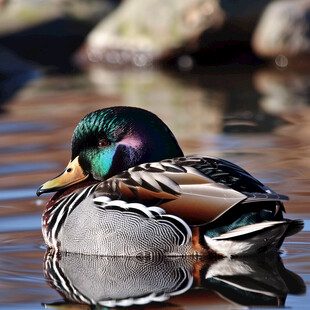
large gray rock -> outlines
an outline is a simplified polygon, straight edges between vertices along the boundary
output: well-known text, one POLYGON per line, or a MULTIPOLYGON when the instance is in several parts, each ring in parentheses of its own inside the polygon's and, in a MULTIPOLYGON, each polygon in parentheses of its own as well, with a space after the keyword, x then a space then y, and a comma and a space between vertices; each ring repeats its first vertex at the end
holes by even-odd
POLYGON ((43 0, 7 0, 0 8, 0 44, 26 60, 30 60, 35 63, 55 68, 61 71, 66 71, 71 70, 72 66, 71 56, 82 43, 89 32, 95 24, 113 9, 117 5, 117 1, 111 0, 43 0))
POLYGON ((112 0, 78 0, 80 1, 72 0, 22 0, 0 0, 0 36, 6 35, 12 33, 50 21, 59 18, 66 18, 84 22, 88 22, 94 25, 98 21, 115 7, 115 3, 112 3, 112 0))
POLYGON ((8 0, 3 3, 0 7, 0 36, 1 36, 16 32, 21 30, 53 19, 58 17, 62 14, 59 6, 57 6, 51 1, 47 1, 31 0, 27 1, 21 0, 8 0))
POLYGON ((273 2, 267 7, 260 21, 254 34, 252 43, 255 52, 261 57, 272 58, 279 56, 276 60, 277 65, 281 67, 287 67, 289 59, 296 59, 300 57, 309 55, 310 51, 310 0, 283 0, 273 2))
POLYGON ((204 29, 221 27, 224 21, 224 13, 218 5, 218 1, 214 0, 205 1, 197 0, 190 1, 176 0, 169 1, 163 0, 130 0, 124 2, 117 10, 106 19, 101 22, 90 34, 87 40, 88 57, 90 61, 95 62, 101 61, 112 64, 117 64, 121 65, 130 63, 140 67, 152 63, 154 59, 160 59, 171 53, 179 48, 187 41, 198 37, 204 29))
MULTIPOLYGON (((239 0, 231 2, 231 0, 154 0, 127 0, 105 19, 89 34, 86 43, 79 56, 91 62, 99 62, 117 66, 128 65, 134 65, 140 67, 148 66, 155 61, 167 60, 173 56, 205 50, 223 48, 227 48, 226 42, 244 41, 249 39, 259 15, 269 0, 264 0, 253 3, 245 0, 239 0)), ((190 59, 182 59, 186 66, 190 66, 190 59)))

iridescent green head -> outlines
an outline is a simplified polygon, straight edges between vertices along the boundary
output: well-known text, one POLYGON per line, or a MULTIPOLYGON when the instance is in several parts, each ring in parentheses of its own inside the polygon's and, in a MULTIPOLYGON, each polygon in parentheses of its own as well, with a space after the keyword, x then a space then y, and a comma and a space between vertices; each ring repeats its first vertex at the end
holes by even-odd
MULTIPOLYGON (((77 126, 74 132, 72 140, 72 155, 70 163, 62 174, 71 174, 78 173, 76 178, 80 181, 70 183, 66 180, 67 185, 63 186, 64 188, 87 178, 92 178, 99 181, 104 180, 124 170, 142 163, 152 162, 175 157, 184 156, 174 136, 170 130, 157 116, 150 112, 143 109, 131 107, 112 107, 93 112, 85 116, 77 126), (78 163, 81 169, 75 168, 78 163)), ((51 184, 47 182, 40 189, 38 193, 50 191, 51 184)), ((57 189, 61 188, 58 183, 53 185, 57 189)))

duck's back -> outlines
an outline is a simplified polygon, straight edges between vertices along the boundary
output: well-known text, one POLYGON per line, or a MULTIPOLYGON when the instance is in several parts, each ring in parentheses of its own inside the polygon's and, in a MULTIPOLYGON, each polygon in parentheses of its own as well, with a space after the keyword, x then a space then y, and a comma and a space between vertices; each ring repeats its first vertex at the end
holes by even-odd
POLYGON ((119 199, 127 201, 137 201, 147 205, 157 205, 163 208, 167 213, 177 215, 191 225, 203 224, 211 222, 227 213, 231 215, 231 208, 235 217, 241 214, 260 209, 262 206, 273 211, 280 219, 282 212, 277 212, 283 208, 281 201, 289 198, 276 193, 264 185, 240 167, 224 160, 211 157, 188 156, 164 160, 160 162, 143 164, 132 168, 101 183, 96 190, 95 195, 106 195, 114 199, 119 199))

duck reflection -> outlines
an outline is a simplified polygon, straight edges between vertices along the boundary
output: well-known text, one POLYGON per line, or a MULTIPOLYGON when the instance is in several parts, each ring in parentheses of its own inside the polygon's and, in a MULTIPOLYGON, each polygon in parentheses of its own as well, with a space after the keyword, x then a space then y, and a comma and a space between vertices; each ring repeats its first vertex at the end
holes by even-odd
POLYGON ((233 259, 228 258, 208 261, 202 261, 197 258, 181 257, 165 257, 151 258, 129 257, 111 257, 89 256, 67 253, 63 254, 47 252, 44 261, 44 270, 46 279, 49 285, 58 291, 64 298, 64 302, 45 305, 50 308, 70 309, 74 306, 83 309, 100 309, 104 307, 116 308, 121 307, 135 307, 143 305, 144 309, 148 303, 151 308, 171 307, 181 309, 192 298, 201 305, 208 306, 208 300, 204 297, 213 291, 218 294, 223 300, 244 306, 284 306, 287 294, 300 294, 305 292, 305 284, 299 276, 287 270, 284 266, 279 255, 260 256, 255 258, 233 259))

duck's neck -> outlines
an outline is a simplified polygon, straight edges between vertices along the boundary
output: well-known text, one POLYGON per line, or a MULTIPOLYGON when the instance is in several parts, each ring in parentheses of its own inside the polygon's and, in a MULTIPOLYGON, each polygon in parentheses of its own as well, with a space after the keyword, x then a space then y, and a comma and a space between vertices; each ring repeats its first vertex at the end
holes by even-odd
POLYGON ((99 181, 93 180, 86 180, 86 181, 75 184, 69 187, 62 190, 57 191, 50 199, 46 206, 46 210, 50 209, 58 200, 68 195, 77 190, 99 183, 99 181))

